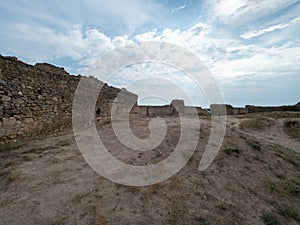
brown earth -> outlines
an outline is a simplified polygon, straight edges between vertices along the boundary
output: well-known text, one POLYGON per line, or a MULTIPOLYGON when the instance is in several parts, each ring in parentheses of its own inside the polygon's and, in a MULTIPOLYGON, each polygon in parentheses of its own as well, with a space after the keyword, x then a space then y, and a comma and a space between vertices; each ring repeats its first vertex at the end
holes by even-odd
MULTIPOLYGON (((198 146, 192 158, 181 171, 166 181, 148 187, 132 187, 114 183, 98 175, 85 161, 79 151, 71 130, 69 133, 32 141, 22 144, 0 146, 0 224, 50 224, 91 224, 99 225, 110 224, 130 225, 147 224, 269 224, 300 224, 300 143, 298 138, 293 138, 284 131, 284 122, 287 117, 300 121, 300 113, 266 113, 229 117, 224 142, 217 157, 205 172, 198 172, 198 166, 210 133, 210 119, 204 117, 200 119, 201 127, 198 146)), ((164 141, 155 149, 149 152, 138 152, 129 150, 117 141, 113 134, 109 120, 100 123, 98 131, 112 155, 124 162, 135 165, 146 165, 158 162, 168 156, 177 144, 180 131, 179 120, 173 117, 166 118, 169 131, 164 141)), ((144 138, 149 135, 148 123, 150 118, 134 117, 130 126, 137 137, 144 138)))

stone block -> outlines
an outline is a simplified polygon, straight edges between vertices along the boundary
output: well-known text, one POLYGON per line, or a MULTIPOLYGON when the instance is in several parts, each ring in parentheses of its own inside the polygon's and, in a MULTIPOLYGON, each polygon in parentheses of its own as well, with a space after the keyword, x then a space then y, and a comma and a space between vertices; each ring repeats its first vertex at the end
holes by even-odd
POLYGON ((11 101, 11 97, 4 95, 3 94, 1 99, 3 102, 7 102, 11 101))
POLYGON ((25 118, 24 121, 26 124, 30 124, 34 122, 34 119, 32 118, 25 118))

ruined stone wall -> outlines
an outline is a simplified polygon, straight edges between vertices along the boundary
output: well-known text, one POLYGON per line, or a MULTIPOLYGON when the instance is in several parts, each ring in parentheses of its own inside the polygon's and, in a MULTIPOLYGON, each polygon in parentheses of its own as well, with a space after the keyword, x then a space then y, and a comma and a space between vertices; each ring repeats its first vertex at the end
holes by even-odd
POLYGON ((232 106, 227 104, 211 104, 210 107, 212 116, 213 115, 219 116, 222 115, 232 115, 234 114, 234 110, 232 106))
POLYGON ((223 114, 230 115, 241 115, 251 113, 262 113, 267 112, 286 111, 300 111, 300 103, 298 103, 294 105, 280 106, 262 106, 246 105, 245 108, 235 107, 232 106, 227 104, 211 104, 210 107, 213 116, 214 115, 225 115, 223 114))
POLYGON ((177 116, 178 112, 185 116, 189 116, 194 115, 195 111, 200 116, 209 115, 209 113, 204 109, 200 107, 193 107, 185 106, 183 101, 181 100, 173 100, 170 105, 160 106, 137 106, 137 111, 135 112, 142 116, 148 116, 152 117, 159 116, 177 116))
MULTIPOLYGON (((18 141, 46 133, 59 131, 71 127, 71 122, 72 102, 76 88, 81 76, 77 76, 69 75, 63 68, 59 68, 46 63, 38 64, 34 66, 26 64, 18 60, 14 57, 4 57, 0 55, 0 143, 14 141, 18 141)), ((99 116, 109 115, 109 111, 114 98, 120 90, 109 86, 105 84, 100 92, 95 111, 99 113, 99 116)))
POLYGON ((266 112, 283 111, 300 111, 300 108, 298 104, 294 104, 296 105, 279 106, 260 106, 246 105, 245 108, 247 109, 248 113, 259 113, 266 112))

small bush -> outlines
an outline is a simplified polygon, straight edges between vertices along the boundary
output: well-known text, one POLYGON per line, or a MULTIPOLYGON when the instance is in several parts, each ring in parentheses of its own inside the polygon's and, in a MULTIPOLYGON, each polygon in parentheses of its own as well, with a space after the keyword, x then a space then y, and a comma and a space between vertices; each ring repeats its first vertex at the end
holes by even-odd
POLYGON ((292 119, 285 119, 284 122, 283 129, 286 134, 290 137, 294 139, 300 140, 300 122, 298 120, 292 119))
POLYGON ((285 194, 289 194, 295 196, 300 196, 300 188, 298 184, 292 180, 286 180, 279 182, 275 184, 276 183, 270 183, 270 191, 273 193, 285 194))
POLYGON ((276 174, 278 173, 275 174, 277 178, 278 177, 280 179, 286 179, 287 177, 283 174, 276 174))
POLYGON ((300 222, 300 216, 296 209, 291 208, 287 207, 281 207, 277 210, 278 214, 279 214, 287 219, 290 218, 291 218, 297 221, 298 222, 300 222))
POLYGON ((240 150, 236 148, 228 148, 224 149, 225 154, 230 155, 234 155, 232 154, 236 155, 240 154, 240 150))
POLYGON ((249 142, 251 141, 247 142, 251 148, 256 149, 254 150, 260 151, 261 150, 261 146, 258 142, 254 141, 249 142))
POLYGON ((266 225, 279 225, 281 224, 273 213, 267 213, 263 215, 262 216, 261 218, 266 225))
POLYGON ((284 122, 284 126, 287 127, 292 128, 299 125, 299 121, 297 120, 289 119, 285 119, 284 122))
POLYGON ((9 143, 5 144, 0 144, 0 151, 9 151, 17 149, 23 146, 25 144, 21 143, 9 143))

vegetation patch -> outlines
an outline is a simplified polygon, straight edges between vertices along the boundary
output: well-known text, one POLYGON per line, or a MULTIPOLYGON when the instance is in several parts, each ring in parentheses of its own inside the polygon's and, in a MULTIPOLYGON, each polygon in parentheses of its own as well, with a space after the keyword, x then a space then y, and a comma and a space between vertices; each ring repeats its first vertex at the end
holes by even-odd
POLYGON ((298 184, 293 180, 286 180, 279 182, 275 184, 276 183, 270 183, 270 191, 273 193, 285 194, 289 194, 295 196, 300 196, 300 189, 299 184, 298 184))
POLYGON ((274 123, 273 119, 266 117, 254 117, 252 118, 251 118, 241 121, 240 126, 239 124, 240 129, 245 130, 251 129, 254 130, 262 130, 266 128, 264 127, 269 127, 273 125, 274 123))
POLYGON ((300 141, 300 122, 298 120, 292 119, 285 119, 284 122, 283 129, 285 133, 286 134, 291 138, 295 139, 300 141))
POLYGON ((8 143, 6 144, 1 144, 0 147, 0 151, 9 151, 13 150, 18 149, 24 145, 23 143, 8 143))
POLYGON ((225 154, 230 155, 236 155, 236 156, 240 154, 240 150, 237 148, 227 148, 225 149, 224 150, 225 154))
POLYGON ((269 213, 271 212, 267 213, 261 216, 261 218, 266 225, 281 225, 281 224, 278 220, 278 218, 273 214, 275 213, 269 213))
POLYGON ((280 179, 286 179, 287 177, 283 174, 276 174, 278 173, 275 174, 277 178, 278 177, 280 179))
POLYGON ((287 219, 291 218, 292 219, 297 220, 295 221, 300 222, 300 218, 299 209, 296 209, 288 207, 284 206, 286 207, 281 207, 277 209, 278 214, 282 216, 287 219))
POLYGON ((258 142, 254 141, 249 141, 248 140, 247 145, 248 143, 251 148, 256 150, 259 151, 261 150, 261 146, 258 142))

